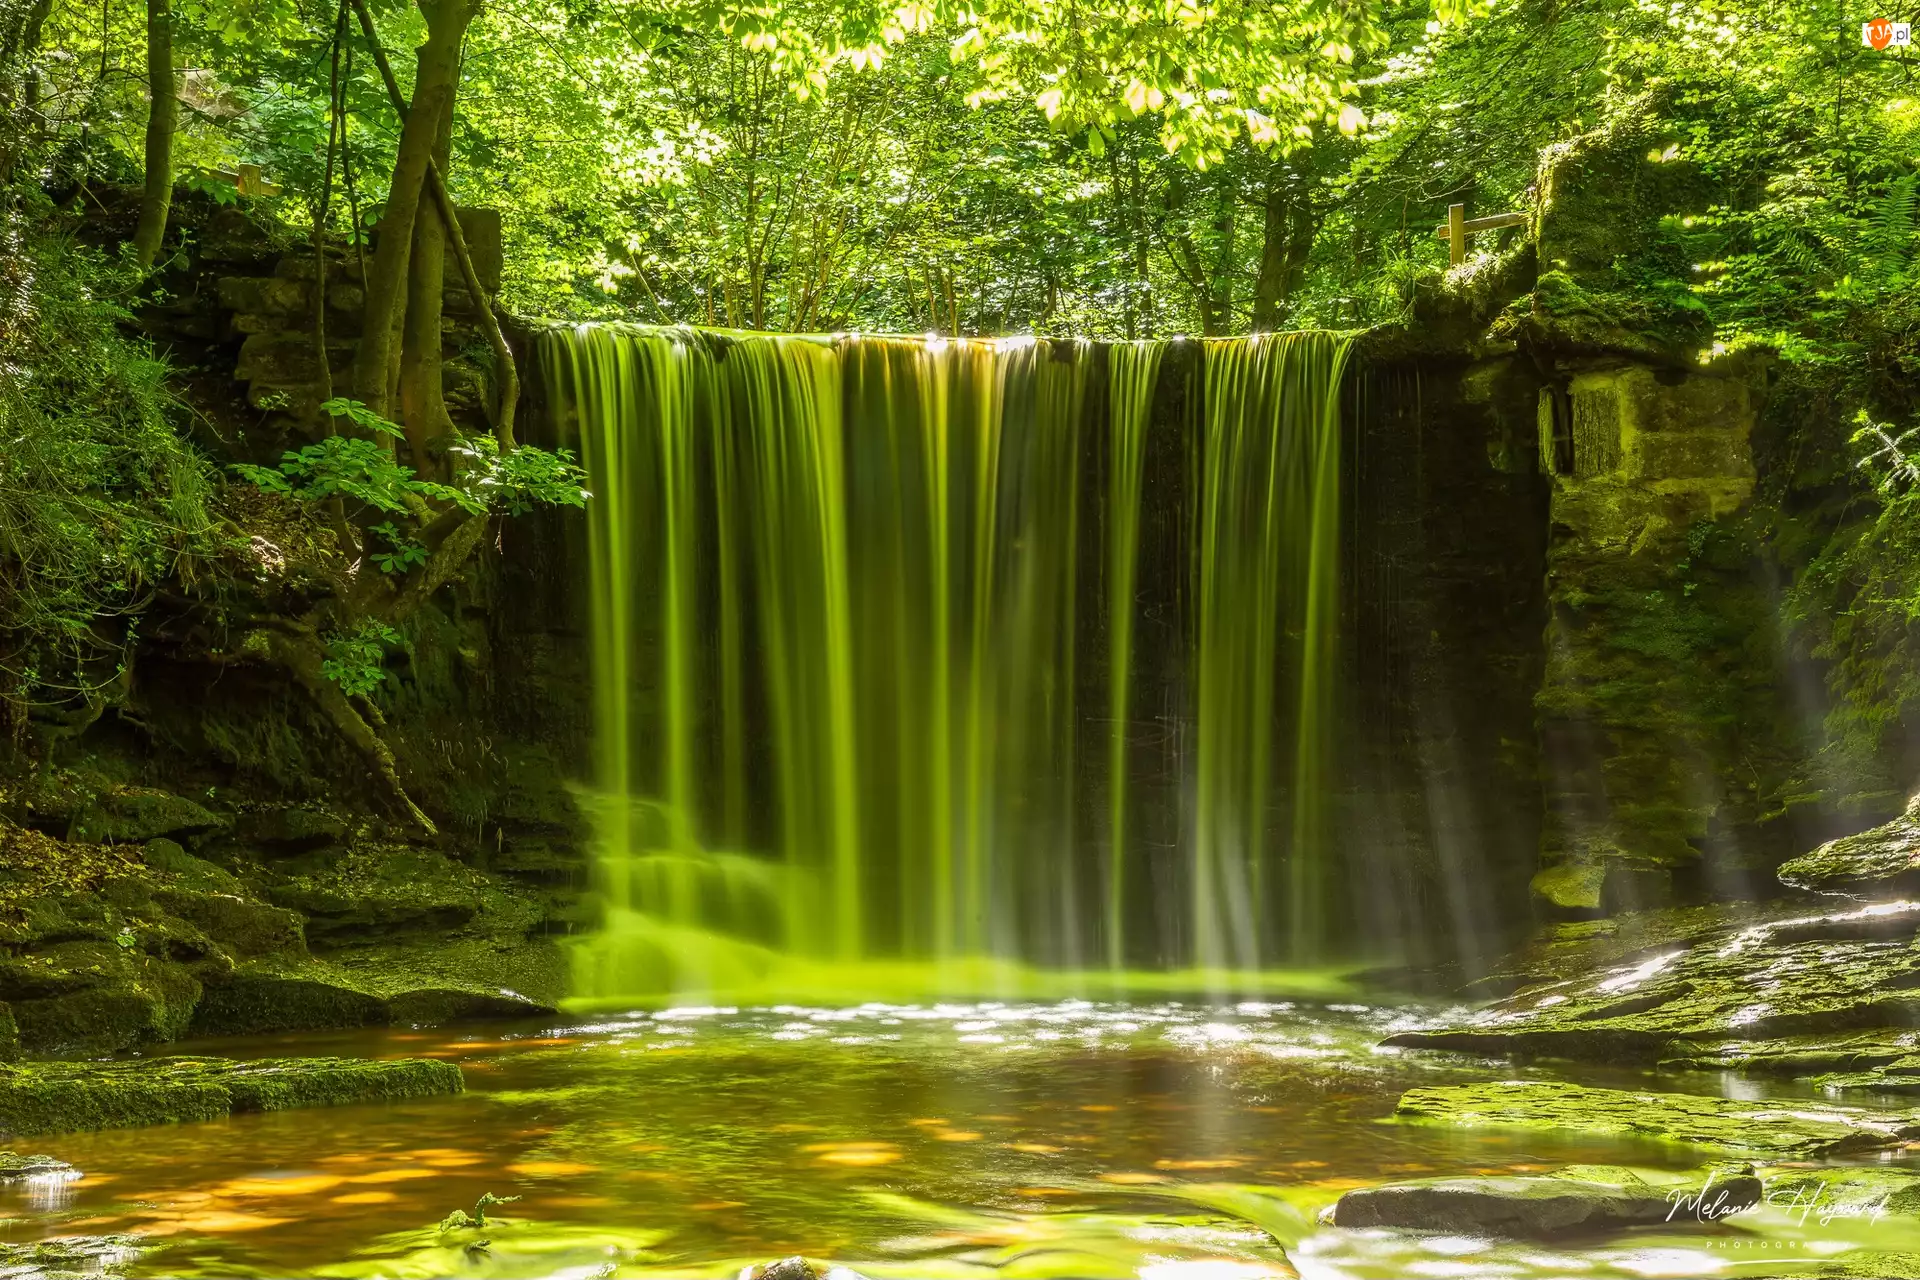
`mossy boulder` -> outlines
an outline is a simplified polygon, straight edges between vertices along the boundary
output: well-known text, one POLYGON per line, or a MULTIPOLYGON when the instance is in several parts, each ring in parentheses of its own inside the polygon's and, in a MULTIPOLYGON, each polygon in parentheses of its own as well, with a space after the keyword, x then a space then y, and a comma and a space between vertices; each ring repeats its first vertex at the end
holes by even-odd
POLYGON ((47 1155, 20 1155, 11 1151, 0 1151, 0 1181, 7 1181, 58 1174, 74 1174, 73 1166, 47 1155))
POLYGON ((1733 914, 1673 941, 1642 935, 1645 945, 1598 953, 1595 966, 1572 977, 1529 984, 1453 1026, 1395 1034, 1388 1044, 1495 1054, 1524 1058, 1564 1058, 1602 1062, 1659 1063, 1708 1051, 1738 1066, 1724 1045, 1794 1037, 1849 1037, 1876 1029, 1904 1029, 1920 1018, 1920 953, 1914 948, 1920 905, 1904 903, 1849 911, 1789 915, 1766 913, 1733 914))
POLYGON ((245 1062, 223 1059, 183 1057, 93 1062, 44 1062, 0 1066, 0 1135, 23 1136, 214 1119, 237 1112, 277 1110, 457 1093, 463 1088, 458 1067, 430 1059, 359 1060, 323 1058, 290 1058, 245 1062))
POLYGON ((249 847, 287 853, 308 851, 341 843, 348 836, 348 824, 343 818, 315 806, 295 805, 271 805, 242 814, 235 823, 233 837, 249 847))
POLYGON ((553 1014, 566 989, 565 959, 552 943, 490 940, 482 938, 352 948, 313 959, 268 959, 241 964, 228 979, 207 985, 191 1025, 197 1035, 242 1034, 314 1028, 378 1025, 435 1025, 451 1022, 553 1014))
POLYGON ((101 1280, 122 1275, 145 1254, 152 1252, 154 1247, 149 1239, 135 1235, 112 1235, 108 1236, 65 1236, 29 1243, 0 1243, 0 1274, 11 1280, 101 1280))
POLYGON ((386 1004, 379 996, 359 988, 327 967, 310 962, 277 963, 264 961, 239 965, 226 980, 206 986, 190 1025, 195 1035, 255 1034, 296 1030, 350 1028, 387 1023, 386 1004))
POLYGON ((1599 125, 1586 133, 1548 148, 1542 155, 1537 222, 1539 273, 1525 327, 1533 344, 1558 351, 1630 355, 1665 363, 1687 364, 1713 334, 1712 316, 1693 291, 1692 265, 1698 258, 1686 216, 1703 212, 1720 197, 1712 180, 1680 156, 1672 89, 1662 86, 1614 103, 1599 125))
POLYGON ((1750 1208, 1761 1201, 1763 1186, 1750 1167, 1682 1173, 1603 1166, 1571 1166, 1547 1175, 1428 1179, 1350 1190, 1333 1207, 1331 1221, 1340 1228, 1395 1228, 1532 1239, 1557 1240, 1640 1226, 1710 1222, 1750 1208))
POLYGON ((147 788, 126 788, 103 795, 78 815, 68 836, 71 840, 98 843, 141 843, 161 837, 183 838, 201 835, 223 828, 227 821, 193 801, 163 791, 147 788))
POLYGON ((264 880, 264 895, 271 903, 300 912, 306 918, 308 939, 389 937, 399 934, 438 934, 465 927, 522 936, 541 919, 538 905, 509 893, 483 873, 455 862, 437 850, 404 845, 366 843, 339 855, 311 854, 276 865, 264 880))
POLYGON ((1920 1134, 1920 1111, 1868 1109, 1795 1100, 1776 1103, 1697 1095, 1590 1088, 1563 1082, 1515 1081, 1415 1089, 1402 1096, 1394 1112, 1395 1120, 1441 1124, 1452 1127, 1558 1131, 1665 1143, 1779 1160, 1807 1160, 1888 1148, 1920 1134))
POLYGON ((1785 862, 1778 870, 1778 880, 1791 887, 1824 894, 1895 897, 1920 892, 1920 796, 1900 817, 1865 832, 1833 840, 1808 853, 1785 862))
POLYGON ((150 1041, 176 1039, 184 1034, 201 991, 201 983, 185 967, 135 950, 136 942, 129 933, 122 942, 77 941, 53 944, 0 962, 0 992, 10 1005, 23 1050, 38 1053, 111 1052, 150 1041))

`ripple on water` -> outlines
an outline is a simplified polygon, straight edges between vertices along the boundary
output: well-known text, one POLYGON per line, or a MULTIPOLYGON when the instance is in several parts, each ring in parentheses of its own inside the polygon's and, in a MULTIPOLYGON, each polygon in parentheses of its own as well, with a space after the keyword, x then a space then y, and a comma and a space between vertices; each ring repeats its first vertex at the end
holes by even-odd
POLYGON ((1459 1133, 1378 1123, 1405 1087, 1493 1074, 1474 1063, 1376 1049, 1379 1038, 1433 1017, 1434 1010, 1283 1001, 1104 1003, 1077 1000, 680 1008, 600 1014, 533 1028, 367 1031, 212 1046, 260 1053, 436 1053, 471 1067, 465 1096, 48 1139, 36 1145, 88 1172, 58 1190, 17 1185, 4 1191, 15 1237, 135 1232, 171 1246, 131 1264, 135 1275, 429 1276, 469 1270, 475 1240, 434 1226, 489 1194, 519 1198, 488 1209, 489 1276, 736 1276, 745 1264, 795 1253, 838 1260, 877 1280, 1028 1276, 1235 1280, 1292 1274, 1281 1243, 1312 1276, 1649 1276, 1698 1253, 1697 1241, 1650 1242, 1636 1250, 1566 1254, 1473 1241, 1314 1229, 1311 1215, 1351 1186, 1430 1173, 1495 1172, 1572 1162, 1685 1164, 1680 1155, 1536 1134, 1459 1133))

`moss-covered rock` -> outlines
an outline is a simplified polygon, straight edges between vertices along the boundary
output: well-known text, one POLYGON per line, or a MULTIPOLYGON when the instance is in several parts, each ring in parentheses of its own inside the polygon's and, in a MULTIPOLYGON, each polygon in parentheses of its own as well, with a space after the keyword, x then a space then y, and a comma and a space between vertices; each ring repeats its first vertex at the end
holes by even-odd
POLYGON ((128 1048, 148 1041, 177 1039, 185 1033, 202 985, 186 967, 138 951, 131 933, 118 942, 79 941, 55 944, 0 963, 0 989, 11 1006, 23 1050, 38 1053, 106 1052, 128 1048))
POLYGON ((508 892, 483 873, 453 861, 437 850, 406 845, 363 843, 338 856, 310 855, 278 864, 263 882, 268 901, 300 912, 306 919, 309 939, 387 937, 405 933, 440 933, 468 927, 521 935, 540 921, 540 907, 508 892))
POLYGON ((160 837, 182 838, 200 835, 225 827, 226 821, 193 801, 152 788, 125 788, 102 796, 78 816, 68 837, 74 840, 101 843, 141 843, 160 837))
POLYGON ((281 962, 261 961, 238 965, 230 977, 205 988, 190 1025, 195 1035, 253 1034, 297 1030, 345 1028, 384 1024, 387 1020, 386 1004, 380 997, 361 988, 328 967, 311 962, 281 962))
POLYGON ((1537 224, 1539 275, 1525 327, 1536 347, 1586 354, 1625 354, 1664 363, 1687 364, 1713 334, 1711 315, 1692 290, 1694 253, 1683 217, 1703 211, 1720 196, 1710 179, 1676 154, 1671 89, 1658 86, 1634 98, 1617 101, 1598 126, 1578 137, 1548 148, 1542 157, 1537 224))
POLYGON ((1670 943, 1654 939, 1638 950, 1620 950, 1577 976, 1528 985, 1456 1025, 1428 1031, 1396 1034, 1389 1044, 1507 1055, 1653 1064, 1708 1053, 1735 1067, 1743 1064, 1725 1048, 1728 1043, 1777 1041, 1787 1037, 1851 1036, 1875 1028, 1905 1028, 1920 1014, 1920 957, 1911 945, 1920 920, 1920 905, 1898 904, 1842 912, 1734 917, 1670 943))
POLYGON ((1546 1175, 1529 1176, 1423 1179, 1349 1191, 1334 1205, 1332 1224, 1344 1228, 1384 1227, 1515 1238, 1562 1239, 1638 1226, 1708 1223, 1752 1207, 1761 1201, 1763 1186, 1750 1167, 1682 1173, 1603 1166, 1571 1166, 1546 1175))
POLYGON ((0 1151, 0 1181, 4 1181, 58 1174, 69 1174, 74 1172, 72 1165, 46 1155, 20 1155, 11 1151, 0 1151))
POLYGON ((1404 1094, 1394 1112, 1396 1120, 1435 1123, 1454 1127, 1547 1130, 1653 1141, 1781 1160, 1813 1159, 1891 1147, 1920 1134, 1920 1111, 1881 1111, 1796 1101, 1775 1103, 1695 1095, 1589 1088, 1560 1081, 1486 1083, 1417 1089, 1404 1094))
POLYGON ((1900 817, 1867 831, 1828 842, 1812 851, 1781 864, 1778 878, 1789 886, 1819 893, 1892 897, 1920 892, 1920 796, 1900 817))
POLYGON ((48 1062, 0 1066, 0 1133, 12 1136, 56 1133, 213 1119, 236 1112, 274 1110, 457 1093, 462 1087, 459 1070, 451 1064, 427 1059, 369 1060, 288 1058, 252 1062, 184 1057, 96 1062, 48 1062))
POLYGON ((347 838, 348 824, 344 819, 317 806, 284 804, 267 806, 242 814, 235 823, 234 837, 251 847, 291 853, 308 851, 341 843, 347 838))
POLYGON ((101 1280, 122 1275, 143 1255, 152 1251, 153 1246, 144 1237, 130 1235, 66 1236, 30 1243, 0 1243, 0 1274, 11 1280, 101 1280))
POLYGON ((565 959, 552 943, 499 941, 482 938, 353 948, 312 959, 268 959, 241 964, 228 979, 207 986, 192 1023, 196 1035, 239 1034, 315 1028, 373 1025, 432 1025, 465 1020, 496 1019, 552 1014, 565 991, 565 959))

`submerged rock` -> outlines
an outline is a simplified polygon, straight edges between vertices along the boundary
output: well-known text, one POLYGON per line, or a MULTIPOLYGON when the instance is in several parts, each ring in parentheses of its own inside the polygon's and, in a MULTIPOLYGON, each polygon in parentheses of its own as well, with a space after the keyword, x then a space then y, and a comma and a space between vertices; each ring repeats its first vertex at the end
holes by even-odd
POLYGON ((1663 1223, 1714 1221, 1752 1207, 1762 1198, 1762 1183, 1749 1168, 1688 1174, 1668 1174, 1605 1166, 1572 1166, 1548 1175, 1429 1179, 1349 1191, 1333 1206, 1332 1224, 1344 1228, 1384 1227, 1533 1239, 1555 1239, 1663 1223))
POLYGON ((1705 1096, 1592 1088, 1555 1081, 1487 1083, 1415 1089, 1402 1096, 1394 1118, 1454 1126, 1576 1131, 1584 1135, 1640 1139, 1783 1160, 1813 1159, 1888 1147, 1920 1134, 1920 1110, 1879 1111, 1802 1101, 1774 1103, 1705 1096))
POLYGON ((19 1136, 214 1119, 228 1114, 451 1094, 464 1088, 458 1067, 431 1059, 360 1060, 331 1058, 289 1058, 245 1062, 225 1059, 178 1057, 95 1062, 49 1062, 0 1066, 0 1135, 19 1136))

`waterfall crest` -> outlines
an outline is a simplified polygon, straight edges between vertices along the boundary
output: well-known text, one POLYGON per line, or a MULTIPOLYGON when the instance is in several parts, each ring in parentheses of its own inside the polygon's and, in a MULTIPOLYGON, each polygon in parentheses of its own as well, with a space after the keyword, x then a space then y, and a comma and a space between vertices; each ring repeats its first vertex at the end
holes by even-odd
POLYGON ((775 990, 862 965, 932 990, 1015 987, 1046 973, 1053 990, 1114 990, 1148 971, 1202 973, 1212 990, 1244 989, 1234 976, 1321 957, 1331 850, 1325 847, 1339 558, 1340 389, 1349 342, 1325 332, 1131 344, 746 335, 599 323, 542 333, 537 358, 557 424, 577 439, 590 477, 589 564, 602 930, 576 947, 576 993, 589 1000, 775 990))

